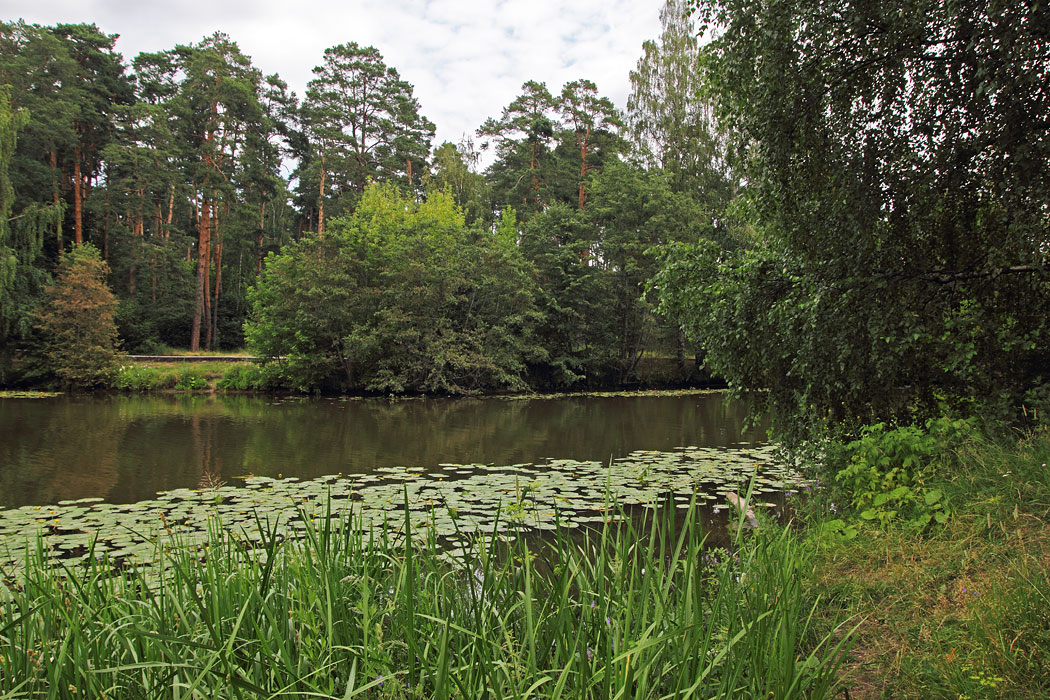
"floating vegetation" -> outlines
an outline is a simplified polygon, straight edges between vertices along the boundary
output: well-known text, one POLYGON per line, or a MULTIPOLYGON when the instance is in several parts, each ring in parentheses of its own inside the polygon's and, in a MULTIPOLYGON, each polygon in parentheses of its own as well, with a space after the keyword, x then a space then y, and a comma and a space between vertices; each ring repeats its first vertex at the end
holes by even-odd
POLYGON ((53 392, 29 390, 0 390, 0 399, 26 399, 53 398, 62 396, 62 392, 53 392))
POLYGON ((210 528, 219 527, 249 542, 259 542, 266 531, 292 539, 300 537, 310 524, 323 521, 354 522, 361 530, 380 529, 396 532, 406 530, 406 518, 411 518, 411 530, 419 539, 434 536, 452 545, 477 533, 543 530, 605 522, 614 517, 611 503, 652 507, 669 494, 679 507, 686 507, 691 499, 726 507, 726 494, 745 491, 752 477, 757 498, 800 486, 801 475, 771 459, 771 447, 752 449, 701 448, 693 446, 668 452, 638 451, 608 463, 550 458, 545 463, 504 465, 444 464, 429 472, 417 467, 383 467, 370 474, 329 476, 303 481, 296 478, 245 477, 240 488, 215 482, 203 489, 178 489, 160 493, 153 499, 130 504, 109 504, 93 498, 0 511, 0 570, 19 569, 39 545, 51 560, 108 559, 117 566, 149 562, 157 556, 158 543, 175 541, 196 548, 207 542, 210 528))
POLYGON ((606 398, 671 397, 701 395, 724 394, 724 389, 703 389, 688 388, 684 389, 663 389, 575 392, 527 393, 494 395, 493 398, 508 400, 560 399, 581 397, 596 398, 606 398))

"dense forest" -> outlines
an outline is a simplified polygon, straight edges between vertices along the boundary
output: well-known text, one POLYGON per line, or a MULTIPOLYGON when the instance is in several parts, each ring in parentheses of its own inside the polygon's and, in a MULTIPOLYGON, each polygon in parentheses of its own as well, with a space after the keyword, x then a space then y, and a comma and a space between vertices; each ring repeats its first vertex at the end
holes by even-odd
POLYGON ((644 352, 685 359, 686 346, 679 330, 653 315, 644 291, 659 262, 647 252, 669 241, 730 240, 725 215, 732 175, 716 154, 710 110, 697 99, 697 39, 680 3, 664 10, 664 31, 639 60, 630 109, 624 115, 585 78, 554 89, 528 80, 517 98, 460 143, 433 144, 435 128, 422 112, 411 85, 375 49, 351 42, 325 49, 303 96, 296 96, 277 75, 264 76, 225 33, 127 61, 113 49, 116 37, 93 25, 0 24, 0 107, 3 111, 3 267, 0 337, 4 381, 40 377, 49 329, 41 327, 40 306, 53 304, 64 254, 90 243, 106 265, 102 280, 119 300, 112 314, 124 351, 151 353, 168 348, 213 349, 245 347, 283 359, 281 382, 304 389, 451 392, 536 386, 563 387, 628 381, 644 352), (478 171, 484 150, 493 154, 491 166, 478 171))
MULTIPOLYGON (((996 406, 1005 412, 1044 401, 1050 336, 1046 261, 1050 229, 1050 75, 1045 6, 911 1, 892 11, 860 5, 837 9, 803 1, 689 3, 669 0, 661 13, 662 34, 643 44, 623 113, 583 77, 554 90, 538 80, 461 142, 433 145, 434 130, 406 81, 376 50, 352 42, 325 49, 301 98, 276 75, 264 76, 224 33, 126 61, 113 50, 115 38, 92 25, 0 24, 0 364, 5 382, 37 381, 55 371, 55 335, 65 328, 55 309, 91 295, 62 292, 72 281, 109 287, 117 302, 94 304, 96 316, 114 327, 125 350, 248 348, 269 359, 274 383, 307 390, 462 393, 501 389, 585 387, 630 382, 647 353, 685 366, 690 357, 798 424, 900 418, 944 404, 996 406)), ((59 375, 71 383, 102 381, 86 370, 59 375)))

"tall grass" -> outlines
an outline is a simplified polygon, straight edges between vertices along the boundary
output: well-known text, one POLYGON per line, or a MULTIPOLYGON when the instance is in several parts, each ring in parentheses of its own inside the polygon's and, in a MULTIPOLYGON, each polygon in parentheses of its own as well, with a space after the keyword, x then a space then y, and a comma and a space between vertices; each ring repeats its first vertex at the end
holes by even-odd
POLYGON ((347 518, 320 518, 299 542, 268 535, 257 548, 233 533, 216 528, 203 555, 170 542, 158 547, 163 566, 114 572, 106 561, 56 571, 47 567, 41 553, 0 596, 0 697, 81 698, 267 698, 271 697, 402 698, 823 698, 832 695, 849 635, 840 628, 820 639, 809 629, 815 602, 804 598, 800 582, 810 563, 790 530, 767 528, 738 541, 734 553, 704 551, 697 512, 690 509, 683 523, 661 517, 602 529, 581 541, 559 533, 543 546, 530 548, 522 538, 507 544, 493 535, 474 538, 458 565, 450 566, 434 539, 413 545, 413 533, 384 530, 361 534, 347 518))

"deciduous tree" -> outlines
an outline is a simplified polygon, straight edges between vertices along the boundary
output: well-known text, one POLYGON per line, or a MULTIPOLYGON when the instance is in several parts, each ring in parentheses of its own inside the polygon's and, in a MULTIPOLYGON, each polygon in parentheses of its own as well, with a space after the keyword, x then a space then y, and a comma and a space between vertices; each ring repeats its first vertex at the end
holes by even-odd
POLYGON ((626 120, 636 156, 645 166, 663 168, 671 177, 672 187, 704 201, 707 208, 720 201, 723 209, 731 194, 728 166, 725 157, 724 138, 715 119, 710 91, 706 88, 698 39, 687 1, 667 0, 660 13, 662 31, 659 39, 643 42, 643 55, 630 75, 631 89, 627 103, 626 120))
POLYGON ((777 411, 782 429, 826 418, 863 421, 920 415, 942 395, 986 402, 1005 396, 1015 402, 1050 376, 1050 284, 1045 271, 1050 230, 1050 91, 1046 6, 1027 3, 913 0, 889 5, 858 2, 707 0, 700 3, 700 22, 717 33, 708 53, 710 79, 751 192, 749 205, 762 236, 760 246, 732 257, 709 247, 679 250, 657 282, 667 310, 679 313, 707 349, 711 367, 740 388, 761 389, 777 411))

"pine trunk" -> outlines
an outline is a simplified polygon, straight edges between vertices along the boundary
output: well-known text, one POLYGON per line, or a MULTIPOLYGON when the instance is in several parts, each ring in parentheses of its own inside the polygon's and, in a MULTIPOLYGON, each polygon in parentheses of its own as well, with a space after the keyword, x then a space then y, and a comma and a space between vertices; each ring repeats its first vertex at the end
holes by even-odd
POLYGON ((74 244, 77 248, 82 244, 83 240, 82 207, 83 191, 83 182, 80 163, 81 156, 79 146, 75 146, 74 151, 73 178, 74 210, 74 244))
POLYGON ((326 172, 325 167, 325 158, 322 153, 321 158, 320 181, 318 203, 319 204, 318 215, 318 223, 317 230, 319 239, 324 237, 324 199, 326 172))
POLYGON ((131 250, 129 270, 129 296, 134 300, 136 296, 136 277, 137 267, 136 263, 141 246, 141 240, 143 236, 144 219, 141 208, 136 214, 133 226, 133 237, 131 243, 131 250))
MULTIPOLYGON (((57 208, 59 204, 60 196, 58 180, 59 172, 57 162, 57 155, 56 151, 53 147, 50 152, 50 165, 52 170, 53 206, 57 208)), ((57 236, 58 242, 58 254, 61 258, 63 251, 63 244, 61 232, 61 227, 59 227, 57 236)))
POLYGON ((265 206, 265 200, 260 205, 260 211, 259 226, 257 234, 256 267, 257 276, 261 275, 262 269, 262 254, 264 238, 265 206))
POLYGON ((579 209, 583 210, 585 207, 586 196, 585 191, 585 179, 588 171, 587 154, 587 148, 585 144, 581 144, 580 149, 581 159, 580 180, 579 184, 578 205, 579 209))
POLYGON ((175 184, 171 183, 169 190, 168 210, 164 229, 163 230, 163 236, 164 240, 168 240, 173 217, 174 200, 175 192, 175 184))
MULTIPOLYGON (((196 351, 200 349, 200 334, 202 318, 205 311, 206 295, 206 284, 208 276, 208 271, 210 239, 210 204, 204 200, 200 209, 198 251, 196 301, 191 330, 190 351, 196 351)), ((190 257, 188 249, 187 257, 190 257)))
POLYGON ((108 197, 107 198, 105 208, 105 213, 103 225, 103 260, 108 263, 109 259, 109 239, 110 217, 110 211, 108 197))
MULTIPOLYGON (((216 207, 214 222, 215 238, 214 254, 215 268, 215 279, 213 293, 213 299, 211 311, 211 330, 209 337, 208 350, 218 345, 218 313, 222 284, 223 229, 219 226, 218 212, 216 207)), ((228 215, 228 207, 224 209, 224 220, 228 215)))
POLYGON ((531 182, 534 199, 534 203, 538 204, 539 198, 538 199, 539 183, 538 177, 536 174, 537 152, 537 144, 534 140, 531 145, 530 169, 531 177, 531 182))
POLYGON ((210 230, 208 252, 204 273, 204 301, 203 320, 205 337, 204 344, 205 349, 210 350, 213 342, 212 333, 213 327, 212 323, 213 315, 211 292, 211 267, 214 256, 214 242, 217 226, 216 216, 217 212, 214 204, 210 204, 208 208, 210 219, 210 230))

